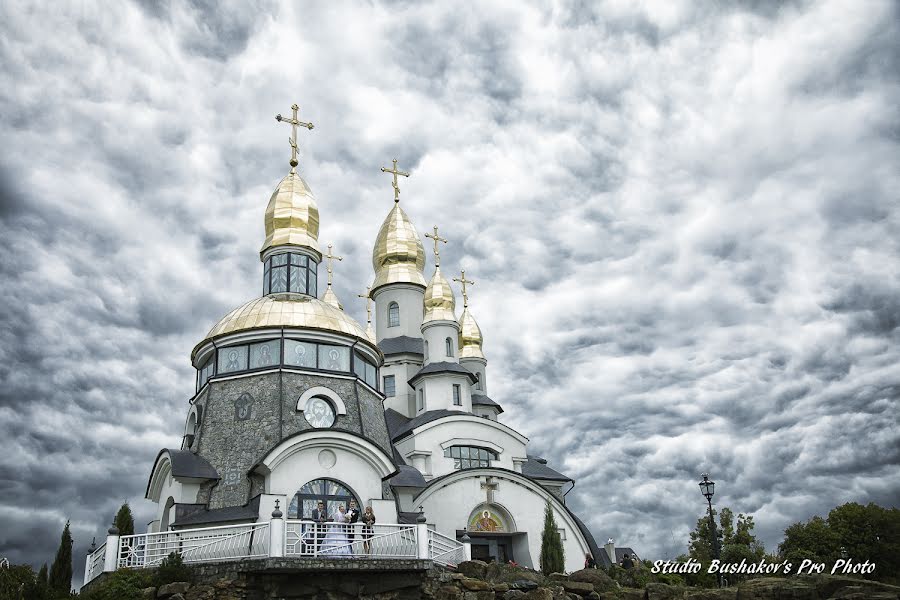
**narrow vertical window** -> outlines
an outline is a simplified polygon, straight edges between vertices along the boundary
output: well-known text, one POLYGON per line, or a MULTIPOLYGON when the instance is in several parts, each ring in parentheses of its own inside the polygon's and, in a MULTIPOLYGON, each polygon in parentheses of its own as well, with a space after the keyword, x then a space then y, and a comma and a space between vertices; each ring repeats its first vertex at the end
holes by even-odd
POLYGON ((453 355, 452 341, 450 337, 445 338, 446 356, 448 357, 452 357, 453 355))
POLYGON ((388 327, 396 327, 400 325, 399 306, 396 302, 390 302, 388 309, 388 327))
POLYGON ((482 390, 481 373, 477 373, 475 374, 476 380, 476 389, 478 390, 482 390))
POLYGON ((456 406, 462 406, 461 397, 461 388, 459 384, 453 384, 453 404, 456 406))
POLYGON ((395 382, 395 375, 388 375, 383 377, 383 386, 384 392, 386 397, 393 397, 396 395, 395 382))
POLYGON ((424 408, 425 402, 425 397, 424 388, 419 388, 417 396, 417 410, 421 412, 424 408))

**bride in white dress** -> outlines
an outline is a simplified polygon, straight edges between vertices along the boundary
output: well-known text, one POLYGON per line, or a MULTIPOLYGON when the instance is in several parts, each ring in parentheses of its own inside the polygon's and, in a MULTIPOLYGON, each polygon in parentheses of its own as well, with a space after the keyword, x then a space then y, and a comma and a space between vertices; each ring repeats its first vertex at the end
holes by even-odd
POLYGON ((348 533, 350 515, 346 514, 346 510, 343 505, 339 505, 337 510, 331 517, 331 521, 327 526, 327 531, 322 545, 321 554, 328 556, 346 556, 350 554, 350 543, 348 533))

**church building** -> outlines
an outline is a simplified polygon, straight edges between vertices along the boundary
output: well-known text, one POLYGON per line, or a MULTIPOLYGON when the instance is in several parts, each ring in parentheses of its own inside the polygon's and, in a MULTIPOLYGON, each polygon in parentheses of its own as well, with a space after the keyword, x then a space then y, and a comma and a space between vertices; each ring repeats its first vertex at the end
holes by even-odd
POLYGON ((401 206, 398 177, 409 176, 396 166, 381 169, 393 177, 394 201, 375 238, 372 252, 373 276, 368 290, 369 322, 365 327, 346 314, 332 287, 333 248, 319 245, 320 211, 309 185, 297 172, 296 128, 313 126, 299 121, 295 104, 292 117, 277 118, 293 127, 291 170, 277 185, 264 211, 264 238, 260 250, 261 292, 223 317, 194 348, 190 358, 196 370, 196 390, 189 403, 181 447, 160 450, 152 467, 145 497, 158 505, 149 533, 267 520, 278 503, 288 520, 309 519, 321 501, 329 514, 354 499, 359 507, 371 506, 378 523, 413 523, 424 516, 429 527, 454 540, 470 537, 472 558, 514 562, 538 569, 545 506, 550 502, 564 544, 567 571, 582 569, 585 553, 602 556, 590 532, 566 504, 565 495, 575 483, 528 451, 528 437, 502 423, 503 406, 490 397, 482 334, 468 301, 472 282, 463 271, 456 277, 443 273, 439 246, 446 243, 435 226, 425 236, 434 260, 426 278, 426 250, 418 231, 401 206), (452 281, 458 284, 462 303, 461 313, 452 281), (318 275, 326 270, 324 291, 318 275))

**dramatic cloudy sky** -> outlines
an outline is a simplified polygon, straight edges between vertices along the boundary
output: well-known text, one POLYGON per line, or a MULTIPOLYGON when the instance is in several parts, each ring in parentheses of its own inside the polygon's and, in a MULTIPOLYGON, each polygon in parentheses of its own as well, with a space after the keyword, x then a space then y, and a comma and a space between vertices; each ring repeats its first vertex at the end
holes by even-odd
POLYGON ((354 298, 372 280, 371 249, 379 224, 393 204, 389 179, 378 170, 396 156, 414 175, 403 184, 403 204, 422 234, 435 223, 451 241, 442 255, 447 271, 463 267, 474 280, 471 306, 486 336, 490 394, 506 408, 505 421, 530 436, 532 449, 579 482, 568 497, 602 544, 610 536, 652 558, 683 552, 689 531, 705 506, 696 482, 705 470, 719 483, 716 501, 754 516, 767 549, 773 550, 786 526, 848 501, 893 504, 900 495, 900 114, 900 10, 894 2, 744 3, 615 2, 524 6, 520 3, 341 3, 106 3, 0 4, 0 271, 0 555, 37 564, 52 559, 64 521, 72 519, 78 573, 83 551, 126 499, 146 524, 152 508, 142 497, 153 458, 161 447, 178 446, 194 378, 188 353, 220 316, 261 292, 262 213, 272 189, 288 168, 288 128, 273 119, 297 101, 316 129, 301 132, 302 172, 320 201, 321 239, 346 258, 337 269, 337 292, 353 315, 364 320, 363 304, 354 298))

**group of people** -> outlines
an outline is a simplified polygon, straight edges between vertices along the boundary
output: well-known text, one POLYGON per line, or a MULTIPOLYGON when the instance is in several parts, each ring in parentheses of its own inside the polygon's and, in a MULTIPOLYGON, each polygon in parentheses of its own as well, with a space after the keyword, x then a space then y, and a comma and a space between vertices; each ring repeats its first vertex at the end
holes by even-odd
POLYGON ((331 556, 344 556, 358 553, 355 547, 358 532, 364 554, 371 554, 371 540, 374 534, 375 516, 371 506, 366 506, 364 511, 360 512, 355 500, 350 499, 348 508, 339 503, 337 509, 330 516, 327 512, 324 501, 318 501, 317 506, 312 512, 311 519, 315 523, 307 538, 307 546, 315 545, 316 553, 331 556), (357 525, 361 521, 361 526, 357 525))
MULTIPOLYGON (((627 552, 621 561, 620 566, 627 570, 634 569, 635 563, 631 556, 627 552)), ((597 568, 597 564, 593 556, 589 552, 585 556, 585 560, 584 569, 597 568)), ((636 555, 634 558, 637 559, 636 555)))

